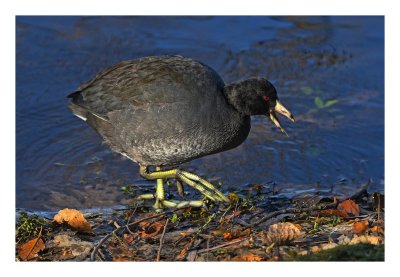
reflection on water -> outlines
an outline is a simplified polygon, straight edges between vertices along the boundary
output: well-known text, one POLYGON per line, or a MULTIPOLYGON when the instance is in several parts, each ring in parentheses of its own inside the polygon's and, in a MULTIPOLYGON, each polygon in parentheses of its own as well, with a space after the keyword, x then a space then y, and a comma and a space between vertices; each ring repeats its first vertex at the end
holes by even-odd
POLYGON ((111 152, 94 131, 68 111, 66 95, 91 78, 99 71, 121 60, 161 54, 178 54, 192 57, 210 65, 219 72, 227 83, 253 76, 265 76, 276 85, 282 102, 296 115, 296 125, 283 122, 290 136, 285 138, 265 117, 253 117, 252 130, 247 141, 236 149, 195 160, 183 166, 224 185, 223 190, 238 190, 250 183, 266 183, 273 180, 277 185, 292 191, 317 190, 333 187, 333 193, 348 193, 371 177, 373 181, 373 190, 383 190, 384 178, 384 134, 383 17, 18 17, 16 25, 17 77, 16 105, 17 131, 16 175, 17 207, 37 209, 52 209, 70 206, 82 208, 120 204, 122 199, 119 189, 124 184, 149 184, 139 178, 137 165, 111 152))

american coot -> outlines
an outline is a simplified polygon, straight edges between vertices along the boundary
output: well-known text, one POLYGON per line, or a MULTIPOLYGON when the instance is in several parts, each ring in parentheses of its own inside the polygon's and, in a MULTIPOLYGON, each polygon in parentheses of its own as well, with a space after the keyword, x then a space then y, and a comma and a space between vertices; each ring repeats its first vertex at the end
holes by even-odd
POLYGON ((278 100, 276 89, 269 81, 263 78, 254 78, 226 85, 222 79, 211 67, 192 59, 180 56, 152 56, 129 61, 124 61, 109 68, 68 96, 71 100, 69 107, 74 114, 84 120, 98 132, 110 148, 139 164, 141 176, 149 180, 157 180, 156 193, 141 195, 139 199, 155 199, 155 208, 193 206, 201 206, 203 201, 168 201, 164 196, 163 179, 172 178, 177 179, 178 191, 182 190, 181 181, 198 190, 207 198, 216 202, 230 202, 227 198, 209 182, 192 173, 178 169, 161 170, 162 166, 171 167, 203 156, 228 150, 238 146, 247 138, 250 130, 250 115, 267 115, 278 128, 284 132, 275 112, 280 113, 294 122, 294 117, 278 100), (150 165, 157 167, 152 173, 149 169, 150 165))

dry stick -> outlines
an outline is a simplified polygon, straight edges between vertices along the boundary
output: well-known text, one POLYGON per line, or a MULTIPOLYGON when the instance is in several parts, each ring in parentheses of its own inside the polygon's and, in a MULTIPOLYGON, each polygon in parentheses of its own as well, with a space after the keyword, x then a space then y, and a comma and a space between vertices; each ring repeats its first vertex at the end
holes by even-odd
POLYGON ((271 218, 275 217, 278 215, 288 213, 299 213, 308 212, 326 209, 329 208, 333 208, 337 206, 337 203, 332 203, 322 207, 313 207, 301 209, 297 208, 290 208, 269 213, 265 216, 259 220, 254 223, 251 224, 247 227, 252 227, 260 224, 266 221, 271 218))
POLYGON ((95 256, 97 252, 101 246, 107 239, 113 235, 113 233, 122 228, 120 227, 116 229, 115 230, 108 234, 100 240, 99 244, 94 248, 91 254, 90 261, 95 261, 95 256))
POLYGON ((138 205, 136 205, 134 210, 130 216, 129 217, 126 224, 127 224, 127 227, 126 228, 131 235, 135 234, 133 233, 135 232, 131 231, 128 225, 129 224, 132 217, 135 213, 138 207, 138 205))
POLYGON ((105 241, 106 241, 114 234, 121 229, 125 228, 131 225, 137 224, 143 221, 157 217, 165 215, 165 213, 163 213, 161 214, 155 215, 148 217, 142 219, 119 227, 114 230, 101 239, 97 246, 93 249, 90 260, 93 261, 95 260, 95 256, 99 249, 105 241))
POLYGON ((104 254, 100 248, 98 251, 100 257, 102 261, 106 261, 106 258, 104 254))
POLYGON ((155 261, 159 262, 160 260, 161 252, 164 240, 165 233, 167 228, 167 226, 169 222, 169 218, 167 218, 162 234, 160 240, 160 244, 157 254, 157 260, 155 261))
POLYGON ((197 254, 205 253, 208 252, 216 250, 228 246, 242 242, 248 239, 249 238, 245 238, 235 241, 233 241, 220 245, 210 248, 199 250, 198 249, 197 254))
POLYGON ((209 252, 208 254, 209 250, 210 236, 207 240, 206 248, 207 252, 205 253, 207 253, 206 257, 206 261, 208 261, 209 257, 209 252))
POLYGON ((184 209, 186 208, 184 207, 182 208, 175 209, 171 211, 167 211, 159 214, 147 217, 125 225, 117 228, 110 233, 106 235, 103 239, 101 239, 99 243, 93 250, 91 254, 90 261, 95 261, 95 256, 99 249, 105 241, 115 233, 121 229, 126 228, 129 226, 134 225, 146 220, 158 217, 163 216, 169 213, 173 213, 179 210, 184 209))

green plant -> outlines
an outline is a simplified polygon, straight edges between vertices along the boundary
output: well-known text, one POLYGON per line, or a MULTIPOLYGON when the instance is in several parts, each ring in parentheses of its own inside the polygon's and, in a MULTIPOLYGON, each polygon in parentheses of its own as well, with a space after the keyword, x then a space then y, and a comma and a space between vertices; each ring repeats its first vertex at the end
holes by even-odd
POLYGON ((330 107, 339 102, 339 100, 335 99, 330 99, 324 102, 320 97, 315 97, 314 102, 318 109, 322 109, 330 107))
POLYGON ((39 215, 28 215, 26 211, 21 211, 17 220, 16 227, 16 242, 17 244, 26 242, 27 241, 33 238, 38 236, 41 228, 46 229, 48 229, 50 222, 47 220, 38 216, 39 215))

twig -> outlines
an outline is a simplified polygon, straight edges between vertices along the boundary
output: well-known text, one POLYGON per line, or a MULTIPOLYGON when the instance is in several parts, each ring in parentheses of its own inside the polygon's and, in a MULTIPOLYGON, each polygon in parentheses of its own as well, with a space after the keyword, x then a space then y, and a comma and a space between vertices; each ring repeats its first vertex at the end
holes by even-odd
POLYGON ((139 223, 143 221, 158 217, 163 216, 169 213, 174 213, 179 210, 186 208, 184 207, 185 208, 180 208, 154 215, 143 218, 132 223, 127 224, 118 228, 117 228, 110 233, 106 235, 103 239, 100 240, 98 244, 93 250, 90 257, 90 261, 95 261, 95 256, 99 249, 105 241, 118 231, 124 228, 128 228, 128 226, 134 225, 139 223))
POLYGON ((255 213, 251 215, 248 219, 249 220, 251 220, 255 217, 265 212, 265 210, 261 210, 261 211, 255 213))
POLYGON ((169 223, 169 218, 167 218, 162 234, 160 238, 160 244, 157 254, 157 260, 155 261, 159 262, 160 261, 161 251, 163 246, 164 238, 168 223, 169 223))
POLYGON ((91 254, 90 261, 95 261, 95 256, 102 244, 117 231, 123 227, 120 227, 108 234, 106 236, 102 238, 98 244, 93 250, 91 254))
POLYGON ((248 223, 242 219, 238 218, 236 220, 237 225, 238 224, 244 226, 247 228, 251 226, 252 225, 248 223))
POLYGON ((147 217, 136 221, 132 223, 130 223, 122 227, 124 227, 134 225, 139 223, 143 221, 162 216, 163 216, 170 213, 174 213, 179 210, 185 209, 188 207, 181 207, 183 208, 178 208, 171 211, 167 211, 162 213, 147 217))
POLYGON ((332 203, 322 207, 313 207, 301 209, 297 208, 290 208, 269 213, 265 216, 259 220, 254 223, 250 224, 249 228, 250 227, 256 226, 268 220, 269 219, 281 214, 290 213, 299 213, 308 212, 326 209, 329 208, 333 208, 337 206, 337 203, 332 203))
POLYGON ((106 261, 106 258, 104 254, 100 248, 98 251, 100 257, 102 261, 106 261))
MULTIPOLYGON (((135 213, 137 209, 138 205, 136 205, 135 208, 132 213, 129 217, 126 224, 129 224, 132 217, 135 213)), ((126 227, 126 228, 131 235, 135 234, 134 233, 134 232, 130 230, 129 226, 126 227)))
POLYGON ((247 240, 249 238, 245 238, 238 240, 229 242, 224 244, 220 245, 210 248, 208 248, 197 251, 197 255, 198 254, 204 253, 212 251, 229 246, 235 244, 242 242, 247 240))
POLYGON ((204 260, 208 261, 209 257, 209 250, 210 236, 207 240, 206 248, 207 252, 206 250, 207 255, 206 253, 206 259, 204 260))
POLYGON ((137 224, 143 221, 157 217, 165 215, 165 213, 163 213, 161 214, 155 215, 144 218, 136 221, 132 223, 127 224, 123 226, 121 226, 112 231, 112 232, 108 234, 100 240, 98 244, 93 250, 91 254, 91 258, 90 259, 91 261, 95 261, 95 256, 99 249, 105 241, 106 241, 114 234, 118 231, 131 225, 137 224))

